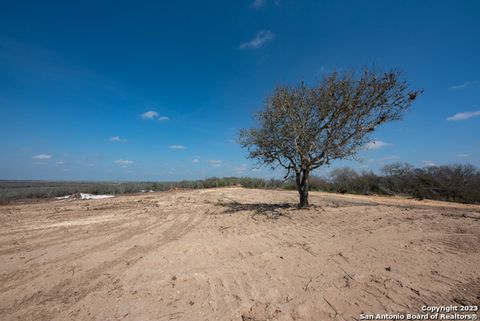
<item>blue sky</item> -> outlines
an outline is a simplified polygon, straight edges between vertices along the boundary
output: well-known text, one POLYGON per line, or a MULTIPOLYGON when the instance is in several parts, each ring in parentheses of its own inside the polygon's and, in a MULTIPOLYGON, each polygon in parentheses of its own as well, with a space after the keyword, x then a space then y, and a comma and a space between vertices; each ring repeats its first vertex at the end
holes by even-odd
POLYGON ((405 161, 417 166, 458 163, 480 164, 480 1, 329 1, 253 0, 246 1, 2 1, 0 7, 0 179, 123 180, 172 180, 224 176, 280 177, 282 172, 256 168, 235 141, 238 129, 252 125, 252 114, 261 108, 276 85, 295 84, 302 80, 313 86, 329 71, 368 66, 402 69, 412 86, 426 90, 402 121, 385 125, 371 137, 379 142, 360 154, 361 162, 337 161, 330 168, 347 165, 359 170, 377 170, 389 162, 405 161))

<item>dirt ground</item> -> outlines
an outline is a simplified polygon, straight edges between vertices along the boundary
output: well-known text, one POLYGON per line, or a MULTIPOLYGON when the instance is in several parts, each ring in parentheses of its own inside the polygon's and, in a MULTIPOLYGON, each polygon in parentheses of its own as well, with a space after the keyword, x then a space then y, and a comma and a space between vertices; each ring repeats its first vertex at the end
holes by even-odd
POLYGON ((480 304, 480 206, 380 197, 311 193, 311 209, 295 209, 296 192, 224 188, 217 189, 152 193, 101 200, 53 201, 39 203, 0 206, 0 320, 6 320, 322 320, 358 320, 361 313, 416 313, 424 305, 455 305, 480 304))

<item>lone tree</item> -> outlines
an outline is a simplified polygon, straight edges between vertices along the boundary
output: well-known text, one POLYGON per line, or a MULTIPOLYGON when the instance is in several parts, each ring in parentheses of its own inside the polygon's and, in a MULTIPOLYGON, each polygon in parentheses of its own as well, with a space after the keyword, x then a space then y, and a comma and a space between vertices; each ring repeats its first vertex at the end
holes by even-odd
POLYGON ((360 72, 351 71, 342 73, 334 72, 325 77, 316 87, 309 88, 303 82, 294 87, 284 86, 276 88, 273 95, 267 99, 266 107, 256 115, 258 127, 249 129, 241 129, 239 137, 240 144, 249 151, 249 158, 257 159, 260 164, 276 168, 280 166, 286 169, 285 179, 295 178, 296 186, 300 196, 299 207, 308 207, 309 176, 312 171, 324 165, 328 165, 332 160, 353 157, 369 140, 369 136, 377 127, 386 122, 400 119, 402 115, 421 92, 420 90, 411 90, 408 83, 402 79, 401 73, 395 69, 387 72, 367 70, 360 72))

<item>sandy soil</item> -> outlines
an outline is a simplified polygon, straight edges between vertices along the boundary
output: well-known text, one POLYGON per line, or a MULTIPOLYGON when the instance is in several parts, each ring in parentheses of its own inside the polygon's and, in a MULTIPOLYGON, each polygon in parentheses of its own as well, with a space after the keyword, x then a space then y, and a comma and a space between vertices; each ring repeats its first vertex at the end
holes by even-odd
POLYGON ((34 204, 0 206, 0 320, 342 320, 358 320, 361 313, 418 312, 422 305, 480 304, 480 206, 391 198, 311 193, 312 209, 296 210, 297 195, 293 192, 227 188, 218 189, 156 193, 102 200, 52 201, 34 204))

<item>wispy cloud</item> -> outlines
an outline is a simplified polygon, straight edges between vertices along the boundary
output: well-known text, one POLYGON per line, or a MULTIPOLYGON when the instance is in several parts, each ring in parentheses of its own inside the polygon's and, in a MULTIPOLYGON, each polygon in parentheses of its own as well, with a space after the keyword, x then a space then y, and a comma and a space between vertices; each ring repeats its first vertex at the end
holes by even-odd
POLYGON ((452 116, 447 118, 448 121, 458 121, 465 120, 478 116, 480 116, 480 110, 478 111, 470 112, 470 111, 458 113, 452 116))
POLYGON ((129 165, 133 164, 134 162, 131 160, 127 160, 119 159, 121 160, 116 160, 113 162, 125 168, 129 165))
POLYGON ((170 118, 166 116, 161 116, 155 111, 150 110, 140 115, 142 119, 147 120, 156 120, 160 122, 165 122, 170 120, 170 118))
POLYGON ((170 145, 168 148, 176 150, 185 150, 187 147, 183 145, 170 145))
POLYGON ((196 158, 192 160, 192 163, 199 163, 199 159, 196 158))
POLYGON ((58 160, 55 164, 60 166, 65 164, 65 161, 61 160, 59 162, 58 160))
POLYGON ((392 144, 379 140, 374 140, 372 141, 367 143, 364 147, 366 150, 377 150, 385 147, 392 146, 392 144))
POLYGON ((471 155, 464 153, 460 153, 456 155, 458 158, 467 158, 471 155))
POLYGON ((437 164, 431 160, 424 160, 423 163, 425 166, 432 167, 437 166, 437 164))
POLYGON ((116 142, 126 142, 127 140, 128 139, 124 139, 119 136, 112 136, 109 140, 109 141, 116 142))
POLYGON ((254 9, 258 9, 262 7, 266 4, 266 0, 255 0, 251 3, 250 7, 254 9))
POLYGON ((233 169, 236 174, 240 175, 244 174, 247 170, 247 168, 245 164, 240 165, 242 166, 234 167, 233 169))
POLYGON ((459 89, 463 89, 469 86, 477 83, 477 81, 467 81, 462 84, 456 85, 451 86, 450 89, 455 89, 453 90, 459 89))
POLYGON ((149 111, 142 113, 141 116, 143 119, 154 119, 158 118, 159 114, 155 111, 149 111))
POLYGON ((220 167, 222 165, 222 161, 220 160, 208 160, 207 162, 213 167, 220 167))
POLYGON ((33 159, 40 160, 48 160, 52 158, 52 156, 47 154, 40 154, 32 156, 33 159))
POLYGON ((262 30, 258 32, 254 38, 247 42, 240 44, 240 49, 246 49, 251 48, 256 49, 261 47, 267 43, 267 42, 271 41, 275 38, 275 34, 268 30, 262 30))

